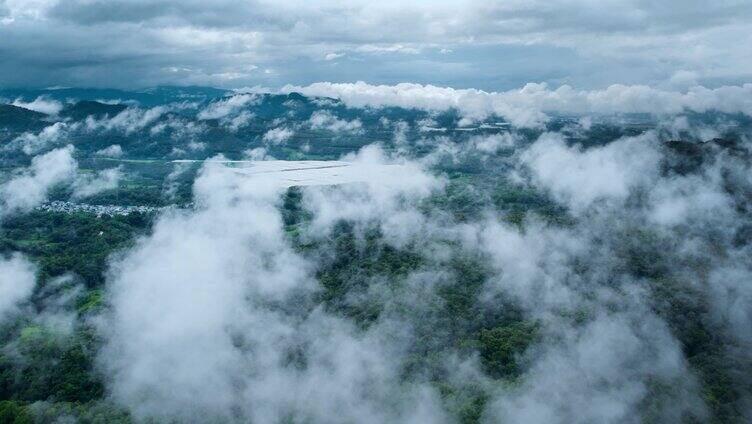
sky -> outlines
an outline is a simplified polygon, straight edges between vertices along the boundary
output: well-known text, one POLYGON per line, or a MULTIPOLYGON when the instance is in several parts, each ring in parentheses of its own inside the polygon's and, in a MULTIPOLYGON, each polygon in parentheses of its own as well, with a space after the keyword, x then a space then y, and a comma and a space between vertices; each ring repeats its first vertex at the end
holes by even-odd
POLYGON ((43 87, 58 86, 140 88, 158 85, 204 85, 232 88, 260 86, 278 88, 288 84, 305 86, 317 82, 363 82, 389 85, 405 82, 493 91, 519 88, 530 82, 544 82, 555 87, 567 84, 579 89, 598 89, 614 84, 643 85, 666 89, 682 89, 697 85, 713 88, 725 85, 740 85, 752 79, 752 50, 740 46, 752 45, 752 0, 670 0, 658 2, 646 0, 615 0, 405 1, 195 0, 0 0, 0 87, 43 87))

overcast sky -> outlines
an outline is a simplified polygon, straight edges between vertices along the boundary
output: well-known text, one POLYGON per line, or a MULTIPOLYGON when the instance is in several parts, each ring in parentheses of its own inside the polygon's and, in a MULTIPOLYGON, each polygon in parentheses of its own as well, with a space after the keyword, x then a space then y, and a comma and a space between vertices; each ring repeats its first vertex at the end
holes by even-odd
POLYGON ((547 82, 555 86, 568 83, 578 88, 597 88, 616 83, 685 88, 698 83, 710 87, 748 82, 752 79, 752 0, 545 0, 475 1, 415 0, 343 1, 277 0, 273 1, 191 0, 0 0, 0 86, 89 86, 134 88, 164 84, 194 84, 226 87, 304 85, 319 81, 350 82, 361 80, 374 84, 408 82, 490 90, 504 90, 519 87, 528 82, 547 82))

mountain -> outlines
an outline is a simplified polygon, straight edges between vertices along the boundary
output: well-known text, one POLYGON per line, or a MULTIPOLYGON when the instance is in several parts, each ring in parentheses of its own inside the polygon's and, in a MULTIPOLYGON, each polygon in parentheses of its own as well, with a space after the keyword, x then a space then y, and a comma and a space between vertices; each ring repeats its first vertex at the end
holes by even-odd
POLYGON ((47 115, 21 107, 7 104, 0 104, 0 128, 13 131, 33 131, 38 130, 49 124, 43 120, 48 117, 47 115))
POLYGON ((75 120, 80 120, 85 119, 89 116, 98 118, 109 117, 113 117, 127 108, 127 105, 123 104, 107 104, 95 101, 87 100, 83 100, 69 105, 62 110, 60 114, 63 117, 75 120))

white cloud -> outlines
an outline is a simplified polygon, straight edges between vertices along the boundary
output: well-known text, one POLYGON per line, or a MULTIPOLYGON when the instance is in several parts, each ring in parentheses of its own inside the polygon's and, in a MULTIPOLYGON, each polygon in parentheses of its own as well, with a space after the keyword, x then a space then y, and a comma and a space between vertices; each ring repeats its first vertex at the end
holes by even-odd
POLYGON ((163 185, 163 193, 164 197, 170 200, 174 200, 179 186, 178 179, 192 167, 192 164, 188 162, 174 162, 172 171, 165 178, 163 185))
POLYGON ((710 4, 696 0, 650 4, 638 0, 612 1, 596 9, 589 0, 526 1, 402 2, 389 0, 377 4, 363 0, 310 4, 294 1, 239 3, 226 0, 200 1, 157 0, 149 2, 82 0, 31 2, 13 1, 0 27, 1 37, 15 41, 7 46, 11 65, 28 72, 12 72, 4 62, 3 83, 54 85, 84 85, 87 79, 99 85, 144 86, 178 82, 184 84, 218 84, 281 83, 310 81, 311 72, 339 81, 352 80, 353 75, 376 82, 395 81, 410 74, 423 74, 422 82, 445 83, 448 78, 463 86, 496 85, 501 67, 515 81, 527 80, 532 70, 553 81, 569 80, 600 86, 626 79, 646 83, 665 82, 678 71, 696 72, 701 78, 740 81, 750 77, 749 53, 737 46, 750 43, 747 21, 751 15, 743 0, 730 0, 710 4), (342 52, 361 51, 357 58, 335 67, 321 58, 342 52), (428 66, 463 70, 460 75, 429 75, 421 71, 428 66), (406 53, 402 64, 382 63, 382 52, 406 53), (462 50, 463 55, 429 54, 462 50), (133 26, 139 26, 144 30, 134 34, 133 26), (552 73, 551 61, 558 65, 552 73), (601 81, 591 82, 593 74, 601 81))
POLYGON ((84 198, 92 196, 101 192, 114 189, 118 187, 119 182, 122 177, 122 173, 119 167, 99 171, 95 175, 89 174, 83 174, 77 177, 73 184, 73 196, 76 198, 84 198))
POLYGON ((519 140, 513 134, 506 132, 505 133, 497 134, 485 137, 482 136, 478 137, 473 137, 470 142, 473 146, 473 147, 482 152, 487 153, 497 153, 499 150, 510 149, 516 146, 519 140))
POLYGON ((235 115, 243 108, 259 101, 260 99, 257 95, 251 94, 237 94, 226 99, 216 101, 212 103, 198 113, 198 118, 203 120, 224 118, 230 115, 235 115))
POLYGON ((227 123, 228 128, 232 131, 236 131, 241 128, 247 126, 250 122, 255 116, 255 114, 251 112, 247 111, 242 111, 236 116, 229 120, 227 123))
POLYGON ((668 91, 642 86, 612 85, 602 90, 576 90, 566 85, 553 90, 544 84, 527 84, 521 89, 502 92, 489 92, 473 89, 457 89, 427 85, 404 83, 391 86, 385 85, 371 85, 363 82, 351 83, 334 83, 322 82, 304 86, 286 86, 281 89, 281 93, 298 92, 306 95, 336 98, 353 107, 376 107, 393 106, 431 110, 457 109, 467 118, 482 119, 492 115, 502 116, 515 125, 523 127, 539 125, 547 120, 546 111, 570 114, 604 114, 627 113, 675 114, 688 110, 699 112, 714 110, 729 113, 741 113, 752 116, 752 83, 739 86, 727 86, 711 89, 696 85, 685 92, 668 91))
POLYGON ((356 133, 362 131, 362 124, 360 120, 356 119, 349 121, 338 118, 328 111, 324 110, 319 110, 312 114, 308 121, 312 129, 326 129, 333 132, 349 132, 356 133))
POLYGON ((250 149, 243 152, 243 157, 253 161, 274 160, 274 158, 268 154, 267 150, 261 146, 257 148, 250 149))
POLYGON ((114 131, 123 131, 127 135, 140 131, 148 127, 154 123, 169 111, 169 107, 165 106, 157 106, 149 109, 143 109, 135 107, 130 107, 124 110, 113 117, 109 118, 96 119, 90 116, 85 121, 86 129, 90 131, 114 131))
MULTIPOLYGON (((635 415, 644 399, 649 395, 649 380, 664 379, 675 382, 672 390, 694 390, 694 382, 686 379, 688 371, 677 342, 673 338, 664 322, 646 311, 646 315, 616 313, 610 316, 601 316, 577 330, 560 329, 559 342, 553 340, 546 346, 525 380, 508 394, 503 394, 491 404, 489 415, 496 420, 536 424, 578 422, 639 422, 635 415)), ((702 416, 702 406, 678 404, 661 411, 669 421, 679 420, 683 411, 690 410, 702 416)), ((691 401, 693 394, 678 393, 687 402, 691 401)), ((694 393, 694 401, 700 402, 699 397, 694 393)))
POLYGON ((117 158, 121 157, 123 153, 123 149, 120 145, 114 144, 116 145, 111 145, 94 153, 98 156, 117 158))
POLYGON ((114 263, 108 285, 112 308, 100 329, 107 342, 99 357, 99 364, 107 374, 112 399, 129 409, 137 419, 215 420, 273 422, 286 418, 319 422, 445 422, 435 389, 421 383, 401 384, 399 370, 404 352, 390 341, 401 333, 385 323, 364 334, 346 320, 309 306, 309 296, 318 286, 312 275, 312 264, 296 252, 286 240, 278 207, 281 190, 273 185, 252 184, 223 164, 208 162, 194 185, 197 209, 164 214, 156 223, 152 233, 114 263), (300 368, 288 360, 290 353, 304 346, 305 368, 300 368), (350 406, 334 416, 330 412, 343 403, 350 406), (159 297, 160 302, 147 301, 159 297))
POLYGON ((63 109, 63 105, 58 101, 41 97, 37 97, 36 99, 30 102, 26 102, 21 99, 16 99, 12 104, 15 106, 21 107, 49 115, 56 115, 63 109))
POLYGON ((359 179, 363 184, 344 185, 335 189, 324 187, 313 187, 305 192, 306 203, 313 213, 310 230, 315 233, 324 233, 337 221, 344 220, 367 224, 379 221, 385 237, 392 245, 401 246, 424 229, 422 216, 415 210, 415 203, 428 197, 433 191, 442 188, 444 181, 424 171, 420 164, 408 161, 398 162, 402 166, 392 168, 386 173, 375 173, 368 165, 382 165, 392 162, 379 146, 371 145, 364 148, 355 155, 347 156, 343 159, 356 165, 354 169, 361 169, 365 176, 359 179), (403 199, 411 199, 406 204, 403 199))
POLYGON ((683 223, 694 218, 712 216, 721 221, 733 220, 733 200, 725 193, 720 169, 713 169, 703 175, 691 175, 662 180, 652 186, 650 192, 650 199, 652 203, 652 208, 648 216, 651 221, 660 225, 674 225, 683 223))
POLYGON ((699 75, 697 71, 678 70, 670 77, 669 82, 672 86, 683 89, 689 87, 693 87, 698 85, 698 81, 699 75))
MULTIPOLYGON (((546 134, 528 147, 513 135, 470 137, 457 148, 489 155, 512 146, 523 150, 508 160, 537 188, 549 190, 555 199, 570 206, 574 221, 562 228, 527 217, 523 228, 505 223, 490 205, 477 220, 459 223, 439 211, 425 211, 426 203, 445 183, 415 162, 390 156, 375 145, 343 159, 361 165, 400 163, 391 174, 334 187, 315 186, 303 188, 303 205, 310 218, 299 235, 314 241, 325 241, 343 221, 353 226, 357 240, 375 227, 389 246, 424 251, 427 265, 393 286, 375 277, 367 282, 367 291, 350 296, 342 302, 384 305, 384 313, 365 330, 311 300, 319 287, 314 262, 327 256, 326 250, 306 256, 292 248, 282 226, 279 186, 255 183, 237 167, 208 161, 194 186, 196 208, 163 213, 150 234, 115 260, 107 285, 112 309, 100 330, 107 341, 99 360, 114 400, 131 411, 137 419, 209 420, 274 422, 281 418, 315 422, 448 422, 444 405, 433 388, 419 379, 402 380, 413 342, 441 344, 444 327, 431 322, 430 306, 443 304, 435 291, 449 278, 444 267, 454 249, 482 257, 488 273, 478 302, 497 312, 499 292, 540 326, 540 337, 518 358, 524 371, 513 384, 495 383, 483 374, 474 356, 450 360, 442 356, 431 360, 454 379, 464 378, 489 397, 484 419, 532 422, 629 422, 640 418, 645 404, 659 397, 655 413, 666 423, 688 414, 705 417, 701 392, 665 317, 656 313, 649 289, 655 281, 630 274, 623 250, 632 240, 624 236, 637 230, 671 239, 661 249, 672 261, 682 286, 707 288, 710 316, 733 329, 741 340, 748 326, 747 249, 722 241, 746 222, 723 197, 717 197, 730 163, 743 181, 751 182, 744 168, 725 155, 694 177, 658 173, 664 151, 655 132, 589 148, 567 145, 562 135, 546 134), (334 417, 330 410, 343 403, 351 407, 334 417), (430 336, 417 337, 421 326, 428 327, 430 336), (633 190, 642 190, 637 201, 629 202, 633 190), (726 247, 702 245, 703 238, 726 247), (698 271, 696 257, 707 259, 698 271), (671 213, 659 212, 666 201, 671 213), (299 367, 290 358, 304 357, 299 367), (663 383, 672 389, 655 392, 663 383)), ((257 149, 246 154, 262 160, 266 151, 257 149)))
POLYGON ((77 325, 77 321, 76 304, 84 290, 83 286, 75 280, 74 275, 70 273, 46 280, 40 289, 38 294, 40 311, 32 316, 34 322, 57 335, 71 335, 77 325))
POLYGON ((745 258, 751 253, 746 249, 735 249, 731 254, 728 262, 713 269, 709 278, 709 290, 714 315, 719 323, 728 325, 739 340, 745 343, 752 342, 752 311, 749 307, 752 303, 752 288, 749 283, 752 272, 752 268, 746 263, 745 258))
POLYGON ((34 157, 30 166, 17 172, 12 178, 0 186, 0 216, 15 212, 27 212, 45 201, 49 189, 58 184, 72 180, 75 176, 78 166, 72 155, 73 148, 71 145, 34 157))
POLYGON ((71 131, 73 131, 79 127, 79 123, 74 123, 70 124, 62 122, 57 122, 44 128, 37 134, 26 132, 17 137, 13 141, 14 144, 20 144, 21 149, 26 155, 31 155, 59 142, 71 131))
POLYGON ((413 47, 407 46, 400 44, 385 45, 381 45, 365 44, 355 49, 355 51, 363 53, 368 53, 379 54, 390 53, 413 54, 420 54, 420 49, 413 47))
POLYGON ((18 309, 18 304, 28 299, 32 293, 36 280, 36 267, 27 259, 21 254, 16 253, 9 257, 0 256, 0 323, 11 314, 18 309))
POLYGON ((191 151, 202 151, 206 149, 207 145, 206 143, 202 142, 190 141, 192 142, 187 143, 186 147, 191 151))
POLYGON ((150 128, 149 133, 153 135, 161 134, 166 131, 170 131, 170 138, 176 141, 184 141, 193 139, 206 131, 207 127, 200 122, 190 121, 184 118, 173 115, 159 121, 160 122, 150 128))
POLYGON ((280 128, 275 128, 268 131, 264 134, 263 139, 264 141, 269 142, 273 144, 279 144, 288 140, 295 134, 293 130, 287 128, 279 127, 280 128))
POLYGON ((657 173, 660 154, 657 149, 658 141, 652 133, 637 137, 613 142, 604 146, 585 150, 577 146, 569 147, 559 133, 545 133, 530 148, 521 154, 520 159, 532 172, 533 181, 540 186, 549 190, 558 201, 577 211, 584 210, 598 200, 624 200, 630 193, 631 189, 641 184, 654 179, 657 173))
POLYGON ((338 53, 330 52, 332 53, 327 53, 324 57, 325 60, 328 61, 334 60, 345 56, 347 54, 343 53, 338 53))

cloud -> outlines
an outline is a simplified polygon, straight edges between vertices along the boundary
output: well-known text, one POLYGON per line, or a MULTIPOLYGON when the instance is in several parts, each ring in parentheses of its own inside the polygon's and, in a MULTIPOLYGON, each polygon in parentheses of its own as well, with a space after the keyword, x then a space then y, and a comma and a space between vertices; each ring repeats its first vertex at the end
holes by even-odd
POLYGON ((0 256, 0 323, 11 314, 18 310, 18 305, 30 297, 34 288, 36 280, 36 267, 25 257, 18 253, 8 256, 0 256))
POLYGON ((445 181, 426 172, 420 163, 390 158, 380 147, 372 145, 364 148, 356 154, 347 156, 342 159, 353 164, 353 168, 363 174, 357 181, 361 183, 343 185, 334 189, 327 187, 309 187, 304 194, 304 201, 312 216, 308 231, 310 236, 317 237, 328 234, 337 222, 346 221, 363 228, 376 224, 380 229, 386 241, 394 246, 404 246, 416 237, 427 231, 425 219, 417 209, 418 203, 443 187, 445 181), (375 172, 371 165, 383 165, 397 161, 400 167, 391 167, 388 172, 375 172))
POLYGON ((7 181, 0 186, 0 197, 1 202, 0 215, 5 215, 16 212, 25 212, 30 210, 44 202, 49 189, 58 184, 72 180, 75 176, 78 166, 72 155, 74 148, 69 145, 33 158, 30 166, 17 172, 7 181))
POLYGON ((174 162, 172 171, 167 176, 164 181, 162 190, 164 197, 172 201, 175 199, 179 185, 178 179, 191 169, 193 165, 191 163, 183 162, 174 162))
MULTIPOLYGON (((151 233, 113 259, 107 282, 109 310, 98 330, 106 345, 97 358, 113 400, 141 419, 274 422, 283 419, 316 422, 453 422, 452 398, 436 391, 435 375, 455 391, 460 383, 473 387, 487 400, 484 421, 563 422, 638 422, 648 416, 667 423, 690 417, 703 421, 714 405, 704 403, 705 375, 684 345, 686 337, 671 314, 682 314, 680 323, 688 323, 683 304, 687 297, 702 303, 702 312, 690 322, 724 338, 723 346, 749 343, 749 244, 739 239, 750 222, 742 207, 752 185, 746 158, 714 142, 692 145, 713 155, 693 172, 672 166, 675 153, 660 129, 606 143, 577 145, 564 134, 547 133, 531 138, 512 128, 509 133, 456 139, 443 136, 418 140, 429 153, 416 161, 373 145, 341 159, 368 173, 370 165, 400 164, 386 175, 350 184, 299 188, 305 223, 286 228, 280 208, 285 195, 278 185, 257 183, 238 167, 207 161, 194 184, 194 208, 166 211, 159 216, 151 233), (481 362, 475 342, 456 347, 486 325, 500 325, 493 317, 509 312, 535 324, 538 334, 526 349, 515 354, 520 373, 511 380, 491 378, 481 362), (318 272, 331 261, 343 259, 336 248, 343 226, 353 231, 345 250, 355 257, 381 251, 420 257, 419 265, 395 276, 388 271, 368 273, 357 261, 336 304, 320 303, 328 282, 318 272), (435 174, 433 155, 453 154, 457 163, 478 165, 477 159, 501 180, 466 188, 473 196, 457 203, 473 205, 476 214, 460 218, 431 202, 450 195, 451 180, 435 174), (465 288, 472 277, 448 265, 469 255, 481 276, 470 319, 450 314, 444 292, 455 284, 465 288), (528 203, 561 206, 565 213, 530 210, 519 222, 511 223, 508 213, 518 200, 487 201, 501 190, 536 198, 528 203), (337 309, 354 310, 365 305, 380 311, 372 321, 363 326, 337 309), (296 249, 290 238, 301 237, 305 249, 296 249), (348 410, 332 416, 331 411, 345 403, 348 410), (668 287, 672 294, 655 295, 668 287)), ((744 375, 744 364, 728 360, 732 375, 744 375)), ((266 160, 266 150, 256 149, 246 155, 266 160)), ((321 122, 339 118, 325 112, 321 122)), ((402 124, 388 127, 404 132, 402 124)))
POLYGON ((356 49, 357 52, 377 54, 391 53, 412 54, 419 54, 421 50, 416 48, 402 45, 403 44, 383 45, 378 45, 367 44, 357 47, 356 49))
POLYGON ((130 107, 110 118, 106 117, 101 119, 97 119, 91 116, 87 117, 85 121, 87 131, 122 131, 127 135, 143 130, 153 124, 169 111, 169 107, 165 106, 157 106, 149 109, 143 109, 135 107, 130 107))
POLYGON ((712 216, 719 220, 734 220, 733 200, 724 189, 724 183, 720 168, 706 170, 704 174, 683 176, 659 181, 653 185, 649 197, 652 202, 652 209, 648 217, 653 223, 669 226, 676 225, 693 219, 712 216))
POLYGON ((663 421, 676 421, 686 414, 704 418, 707 412, 702 403, 697 379, 687 362, 673 327, 669 327, 666 314, 658 316, 650 293, 662 284, 633 271, 624 261, 624 250, 634 249, 654 264, 665 259, 671 264, 664 278, 680 278, 682 282, 675 290, 690 290, 701 276, 687 264, 709 254, 698 240, 710 237, 707 228, 726 228, 738 220, 729 204, 696 201, 698 209, 678 212, 679 219, 668 226, 663 222, 652 223, 646 219, 662 201, 663 185, 670 187, 682 186, 681 195, 692 203, 693 192, 710 192, 717 182, 659 173, 656 169, 663 152, 654 138, 624 138, 603 146, 585 148, 567 146, 559 135, 545 134, 525 150, 522 157, 532 152, 538 162, 526 165, 539 168, 531 176, 534 186, 552 191, 569 210, 573 219, 571 226, 549 226, 528 215, 524 230, 492 220, 469 226, 464 242, 488 252, 494 274, 487 282, 488 298, 493 299, 491 293, 500 292, 514 299, 543 326, 542 339, 520 359, 528 366, 520 384, 495 394, 486 413, 489 421, 560 422, 639 422, 648 399, 656 395, 654 384, 660 380, 673 387, 666 405, 656 411, 663 421), (649 237, 633 235, 640 230, 661 240, 656 247, 647 247, 649 237), (549 176, 535 175, 544 163, 551 167, 549 176), (630 192, 647 193, 650 201, 631 196, 630 192), (576 319, 564 311, 575 311, 583 316, 576 319), (645 187, 658 187, 654 196, 645 187))
MULTIPOLYGON (((149 134, 153 136, 168 133, 171 139, 178 142, 188 141, 195 142, 195 138, 205 132, 207 128, 203 123, 189 120, 183 117, 170 114, 158 119, 158 122, 149 129, 149 134)), ((138 127, 134 127, 134 130, 138 130, 138 127)))
POLYGON ((76 178, 73 184, 73 198, 84 198, 89 197, 104 191, 116 189, 122 176, 121 168, 117 167, 96 172, 96 175, 87 174, 83 174, 76 178))
MULTIPOLYGON (((675 170, 668 138, 709 140, 724 134, 731 125, 690 122, 691 112, 752 113, 749 54, 738 47, 750 38, 744 2, 608 2, 599 9, 584 1, 438 2, 248 3, 151 1, 9 2, 0 21, 1 55, 12 59, 0 65, 0 84, 82 83, 134 86, 155 83, 287 85, 280 90, 252 90, 325 96, 314 103, 323 108, 334 97, 347 107, 372 108, 395 106, 430 111, 458 110, 461 126, 500 115, 514 125, 509 132, 490 136, 435 134, 433 118, 414 123, 381 120, 383 128, 393 131, 393 154, 373 144, 343 159, 361 167, 399 163, 392 174, 339 186, 301 188, 305 222, 293 228, 283 226, 283 191, 272 184, 254 184, 235 167, 207 162, 194 185, 195 207, 160 213, 152 232, 113 258, 107 280, 108 310, 98 330, 105 344, 97 357, 111 397, 138 420, 258 422, 452 422, 451 404, 458 380, 481 393, 488 422, 637 422, 646 417, 665 422, 706 418, 706 368, 701 371, 671 313, 689 299, 702 305, 686 314, 713 343, 745 360, 720 359, 732 384, 746 385, 752 294, 747 203, 752 187, 746 133, 729 149, 713 141, 691 146, 713 156, 693 171, 675 170), (477 331, 507 313, 535 322, 539 337, 515 356, 521 371, 510 380, 491 378, 480 363, 477 331), (317 272, 331 260, 344 259, 335 249, 341 227, 352 229, 352 256, 375 252, 418 257, 419 265, 384 271, 355 262, 340 304, 321 303, 327 281, 317 272), (649 113, 661 120, 654 131, 606 143, 597 135, 599 115, 649 113), (472 178, 459 196, 446 186, 457 182, 438 175, 444 162, 494 175, 488 187, 472 178), (457 314, 446 287, 470 287, 474 277, 482 280, 468 317, 457 314), (517 128, 540 128, 558 114, 578 116, 559 133, 519 132, 517 128), (380 312, 365 326, 337 309, 366 305, 380 312), (479 276, 456 271, 448 264, 469 255, 479 276), (654 292, 669 287, 672 297, 657 300, 654 292), (524 214, 513 210, 519 202, 534 205, 524 214), (308 242, 302 249, 293 248, 293 236, 308 242), (399 83, 417 73, 420 83, 399 83), (599 143, 576 144, 592 135, 599 143), (452 75, 454 84, 442 84, 443 75, 452 75)), ((119 168, 76 179, 71 146, 39 156, 0 186, 2 214, 33 209, 56 183, 70 182, 76 197, 118 187, 119 168)), ((181 144, 176 155, 207 148, 195 138, 211 123, 188 123, 169 106, 146 109, 131 107, 114 118, 85 121, 90 131, 167 133, 181 144)), ((260 93, 240 93, 203 105, 195 114, 235 132, 251 123, 260 93)), ((281 144, 302 127, 359 134, 371 118, 346 120, 329 110, 318 110, 306 121, 288 128, 276 121, 262 140, 281 144)), ((75 124, 60 122, 16 139, 30 155, 60 141, 75 124)), ((165 181, 164 195, 174 197, 177 178, 190 167, 180 163, 165 181)), ((729 408, 742 409, 751 397, 743 386, 729 408)), ((264 147, 242 152, 253 160, 271 159, 264 147)), ((119 156, 123 150, 115 144, 96 153, 119 156)), ((0 260, 0 268, 17 269, 13 258, 0 260)), ((55 108, 37 97, 35 107, 55 108)))
POLYGON ((259 103, 262 99, 258 94, 252 93, 246 93, 244 94, 237 94, 211 103, 198 112, 197 117, 200 120, 218 119, 220 123, 231 131, 235 132, 242 128, 247 126, 256 115, 247 109, 249 107, 259 103))
POLYGON ((270 160, 274 160, 274 158, 268 154, 267 150, 261 146, 257 148, 249 149, 243 152, 243 157, 248 160, 255 161, 270 160))
POLYGON ((228 121, 222 121, 232 131, 236 131, 241 128, 247 126, 255 116, 255 114, 251 112, 247 111, 241 111, 240 113, 228 121))
POLYGON ((485 153, 494 153, 501 150, 513 148, 519 141, 515 136, 510 133, 504 133, 500 134, 496 134, 486 137, 473 137, 470 142, 473 144, 475 149, 485 153))
POLYGON ((112 373, 118 383, 112 392, 116 399, 132 407, 138 415, 174 414, 184 418, 228 413, 232 404, 233 378, 229 371, 242 369, 243 349, 234 346, 233 335, 225 330, 226 325, 251 325, 244 307, 244 297, 281 292, 300 281, 302 268, 297 272, 279 269, 273 262, 263 267, 264 250, 250 251, 242 245, 253 240, 268 253, 277 253, 268 258, 275 262, 291 254, 278 239, 279 220, 267 200, 273 193, 260 193, 260 200, 248 199, 248 188, 233 189, 228 185, 231 175, 221 169, 207 170, 197 182, 197 199, 206 209, 196 214, 179 214, 163 218, 155 225, 153 237, 143 242, 117 266, 117 278, 110 282, 113 306, 112 332, 102 365, 112 373), (165 297, 165 301, 151 308, 142 304, 143 295, 155 291, 165 297), (234 193, 246 199, 243 205, 250 208, 245 215, 228 203, 234 193), (233 237, 218 237, 221 232, 237 225, 245 230, 233 237), (244 269, 251 271, 252 281, 245 281, 239 273, 244 269), (197 249, 212 248, 216 255, 206 256, 197 249), (221 252, 239 249, 235 260, 221 252), (189 269, 181 265, 186 261, 195 263, 197 267, 189 269), (153 254, 167 247, 168 256, 153 254), (262 219, 265 223, 264 229, 252 223, 262 219), (195 308, 204 311, 200 318, 194 314, 195 308), (193 364, 203 364, 199 373, 193 364), (185 390, 175 391, 171 388, 180 386, 185 390), (191 228, 186 233, 178 228, 191 228), (198 402, 194 394, 200 394, 198 402), (137 309, 142 311, 132 316, 137 309))
POLYGON ((347 55, 344 53, 338 53, 330 52, 332 53, 327 53, 324 57, 325 60, 328 61, 334 60, 343 57, 347 55))
MULTIPOLYGON (((750 252, 743 235, 749 222, 737 205, 744 203, 744 193, 752 188, 752 181, 744 175, 749 169, 749 164, 733 154, 719 153, 713 141, 695 145, 715 159, 701 163, 698 169, 671 171, 672 155, 677 155, 654 133, 649 132, 642 136, 623 138, 601 147, 584 148, 567 146, 561 136, 545 134, 520 155, 523 165, 531 171, 530 178, 534 185, 550 192, 554 198, 566 205, 575 216, 588 222, 586 232, 603 235, 614 230, 604 230, 601 226, 626 227, 633 226, 652 233, 663 240, 669 276, 687 281, 687 286, 707 294, 713 320, 729 329, 739 343, 750 343, 748 315, 745 308, 751 298, 748 286, 741 282, 752 273, 747 263, 738 259, 750 252), (707 272, 692 267, 701 258, 709 264, 707 272), (711 246, 724 246, 715 252, 711 246)), ((624 237, 608 242, 618 250, 628 243, 624 237)), ((535 252, 531 247, 519 247, 522 251, 535 252)), ((551 274, 563 274, 561 267, 551 274)), ((556 294, 557 299, 567 296, 556 294)), ((546 292, 557 293, 548 288, 546 292)))
POLYGON ((263 139, 264 141, 269 142, 273 144, 279 144, 288 140, 295 134, 293 130, 287 128, 279 127, 280 128, 275 128, 268 131, 264 134, 263 139))
POLYGON ((238 94, 223 100, 215 101, 197 114, 198 118, 203 120, 210 119, 218 119, 227 117, 228 115, 235 114, 242 108, 255 103, 259 101, 259 97, 252 94, 238 94))
POLYGON ((37 97, 36 99, 30 102, 25 102, 21 99, 16 99, 12 104, 15 106, 21 107, 49 115, 56 115, 63 109, 63 105, 59 102, 55 100, 49 99, 42 97, 37 97))
POLYGON ((634 187, 654 179, 658 171, 660 155, 657 149, 658 141, 652 133, 611 143, 605 146, 583 150, 580 146, 568 147, 560 134, 545 133, 529 149, 523 152, 520 158, 522 164, 528 167, 536 184, 550 190, 555 199, 575 210, 583 210, 598 200, 617 199, 623 201, 634 187))
POLYGON ((85 289, 72 273, 67 273, 47 280, 37 293, 39 310, 33 312, 27 311, 27 316, 32 319, 35 323, 59 336, 70 336, 78 325, 77 318, 76 305, 85 289))
POLYGON ((362 124, 360 120, 356 119, 349 121, 338 118, 330 112, 325 110, 319 110, 312 114, 308 121, 312 129, 325 129, 334 132, 349 132, 356 133, 362 131, 362 124))
POLYGON ((502 92, 489 92, 473 89, 459 89, 407 83, 390 86, 384 85, 373 85, 362 82, 352 83, 334 83, 322 82, 304 86, 286 86, 281 89, 282 93, 299 92, 306 95, 335 98, 352 107, 379 107, 392 106, 430 110, 458 109, 465 117, 472 119, 483 119, 493 115, 504 117, 514 125, 522 127, 537 126, 546 121, 548 112, 571 114, 607 114, 630 113, 677 114, 687 110, 698 112, 717 111, 728 113, 742 113, 752 117, 751 84, 736 86, 725 86, 714 89, 696 86, 686 92, 666 91, 643 86, 612 85, 602 90, 576 90, 566 85, 553 90, 544 84, 527 84, 521 89, 502 92))
POLYGON ((44 128, 37 134, 30 132, 26 132, 15 138, 10 146, 20 145, 21 149, 25 154, 30 155, 34 154, 51 146, 56 144, 64 139, 71 131, 75 131, 79 126, 78 122, 70 124, 63 122, 57 122, 44 128))
POLYGON ((634 416, 650 391, 649 383, 651 379, 662 379, 674 382, 675 390, 685 390, 691 393, 677 393, 685 403, 665 410, 662 418, 671 421, 679 420, 687 410, 703 416, 704 412, 697 394, 694 380, 687 379, 688 371, 678 345, 663 322, 650 314, 646 316, 634 314, 615 314, 611 316, 598 317, 592 322, 575 331, 564 328, 558 340, 544 345, 542 352, 521 386, 495 400, 491 406, 489 415, 495 420, 532 423, 597 422, 639 422, 639 416, 634 416))
POLYGON ((399 377, 402 349, 389 341, 401 334, 389 322, 363 335, 350 321, 330 314, 314 305, 310 296, 317 290, 311 263, 288 244, 277 205, 282 189, 273 185, 250 183, 245 177, 220 163, 206 163, 194 185, 196 210, 176 211, 161 216, 150 234, 114 263, 108 283, 109 302, 113 305, 100 330, 106 341, 98 362, 109 377, 109 386, 113 399, 130 410, 137 419, 156 418, 186 420, 209 420, 273 422, 286 417, 297 420, 348 422, 420 421, 441 422, 446 418, 438 406, 438 393, 426 384, 402 384, 399 377), (288 358, 302 347, 306 365, 302 368, 288 358), (336 417, 330 413, 338 405, 351 405, 336 417), (159 297, 158 304, 144 300, 159 297))
POLYGON ((117 158, 121 157, 123 153, 123 149, 120 145, 114 144, 116 145, 111 145, 103 149, 96 151, 95 155, 99 156, 117 158))
POLYGON ((669 82, 672 85, 681 88, 689 87, 693 87, 698 85, 697 81, 699 76, 698 72, 682 70, 678 70, 670 77, 669 82))
POLYGON ((668 82, 679 70, 696 73, 699 81, 736 84, 750 79, 749 55, 737 46, 750 42, 747 24, 750 13, 743 0, 713 3, 671 1, 652 6, 638 0, 608 2, 607 6, 595 9, 589 1, 515 1, 490 4, 484 1, 407 3, 390 0, 376 4, 362 0, 344 3, 328 1, 315 5, 291 1, 258 1, 239 3, 226 0, 198 1, 157 0, 153 2, 77 0, 73 1, 7 2, 0 36, 15 42, 3 45, 2 55, 13 59, 0 64, 2 85, 37 86, 94 84, 139 87, 169 83, 236 86, 260 84, 278 87, 286 83, 305 84, 318 80, 351 81, 361 78, 377 83, 395 83, 413 74, 423 83, 507 89, 527 80, 571 83, 580 86, 603 86, 619 82, 654 84, 668 82), (333 52, 347 52, 351 59, 334 67, 324 58, 333 52), (425 73, 426 68, 446 70, 451 73, 425 73), (383 62, 383 53, 392 53, 393 61, 383 62), (556 70, 550 66, 552 51, 556 57, 556 70), (267 74, 260 69, 276 70, 267 74))

